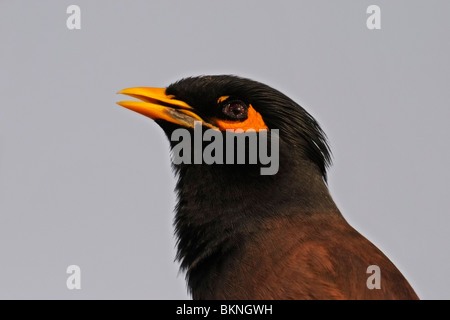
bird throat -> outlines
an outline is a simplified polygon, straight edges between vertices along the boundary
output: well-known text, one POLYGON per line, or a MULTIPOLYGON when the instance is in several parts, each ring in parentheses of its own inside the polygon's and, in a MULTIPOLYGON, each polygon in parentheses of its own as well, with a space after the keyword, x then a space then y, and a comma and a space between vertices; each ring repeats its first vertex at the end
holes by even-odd
POLYGON ((237 264, 247 241, 264 231, 262 227, 266 221, 278 216, 313 216, 317 213, 338 211, 330 195, 320 171, 314 163, 292 156, 292 151, 280 145, 280 171, 275 175, 260 175, 258 167, 247 165, 185 165, 173 166, 178 176, 177 190, 178 200, 174 222, 178 242, 177 258, 181 264, 181 269, 186 272, 187 283, 194 296, 197 290, 209 288, 228 263, 237 264))

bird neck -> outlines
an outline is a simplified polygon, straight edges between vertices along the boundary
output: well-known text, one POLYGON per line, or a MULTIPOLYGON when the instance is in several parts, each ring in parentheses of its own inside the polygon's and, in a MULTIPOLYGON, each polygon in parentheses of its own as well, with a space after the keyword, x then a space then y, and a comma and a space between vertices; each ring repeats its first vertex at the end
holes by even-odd
POLYGON ((177 258, 181 263, 181 268, 185 271, 189 288, 194 292, 200 287, 206 286, 223 264, 237 254, 240 249, 251 236, 262 232, 261 224, 275 217, 311 217, 317 214, 330 213, 340 213, 331 197, 320 171, 314 163, 293 156, 280 158, 280 171, 275 175, 264 176, 259 174, 259 169, 247 166, 205 165, 182 165, 176 168, 179 177, 177 185, 178 203, 176 208, 175 227, 178 239, 177 258))

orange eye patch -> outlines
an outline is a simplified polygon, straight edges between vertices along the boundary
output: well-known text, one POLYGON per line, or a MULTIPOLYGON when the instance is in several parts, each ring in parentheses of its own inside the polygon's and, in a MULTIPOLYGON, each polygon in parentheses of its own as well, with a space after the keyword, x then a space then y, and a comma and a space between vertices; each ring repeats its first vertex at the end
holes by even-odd
POLYGON ((248 112, 248 116, 246 120, 242 121, 235 121, 216 119, 215 123, 220 129, 224 131, 228 129, 234 129, 232 130, 240 129, 245 130, 252 129, 256 131, 263 130, 268 128, 261 116, 251 105, 249 105, 248 112))

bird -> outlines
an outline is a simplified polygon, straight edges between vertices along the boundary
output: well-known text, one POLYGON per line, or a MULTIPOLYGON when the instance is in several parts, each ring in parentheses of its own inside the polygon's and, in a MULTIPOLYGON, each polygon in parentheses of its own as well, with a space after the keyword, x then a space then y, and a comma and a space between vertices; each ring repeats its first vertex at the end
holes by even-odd
POLYGON ((223 136, 231 130, 237 136, 252 128, 259 137, 264 130, 269 137, 278 137, 278 154, 279 168, 275 174, 261 175, 262 162, 250 163, 171 163, 177 180, 175 189, 177 200, 174 212, 174 231, 176 235, 176 258, 185 274, 188 290, 193 300, 418 300, 419 298, 407 280, 383 252, 351 226, 343 216, 333 199, 328 188, 327 171, 331 164, 332 158, 327 136, 312 115, 296 102, 280 91, 260 82, 234 75, 201 75, 183 78, 163 88, 145 87, 133 87, 117 92, 138 99, 116 102, 121 106, 151 118, 164 130, 173 151, 177 141, 171 138, 175 131, 181 129, 194 134, 199 122, 202 133, 211 130, 223 136), (368 271, 370 266, 376 266, 378 273, 378 285, 374 287, 368 271))

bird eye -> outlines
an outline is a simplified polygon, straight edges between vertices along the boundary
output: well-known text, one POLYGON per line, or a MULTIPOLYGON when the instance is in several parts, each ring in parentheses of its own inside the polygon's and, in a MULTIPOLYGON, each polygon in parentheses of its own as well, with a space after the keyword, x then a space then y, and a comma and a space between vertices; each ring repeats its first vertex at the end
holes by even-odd
POLYGON ((248 106, 243 102, 239 100, 234 100, 232 101, 225 101, 222 108, 222 112, 225 117, 229 120, 237 120, 241 121, 247 119, 248 115, 248 106))

